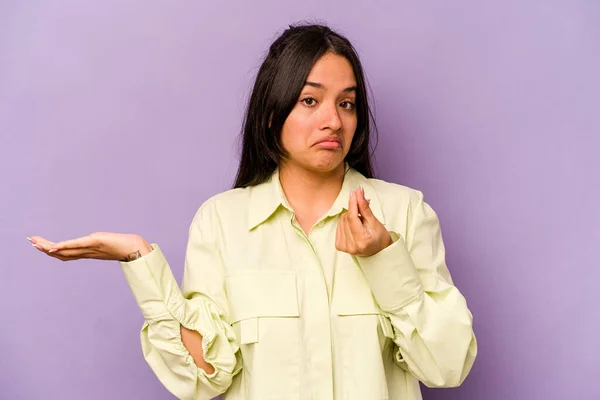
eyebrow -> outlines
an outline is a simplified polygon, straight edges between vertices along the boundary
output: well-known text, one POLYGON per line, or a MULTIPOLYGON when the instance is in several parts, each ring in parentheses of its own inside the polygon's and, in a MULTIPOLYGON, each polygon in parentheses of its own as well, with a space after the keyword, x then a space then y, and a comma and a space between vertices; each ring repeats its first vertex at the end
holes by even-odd
MULTIPOLYGON (((309 86, 320 89, 326 89, 324 85, 320 83, 308 81, 306 81, 305 84, 305 86, 309 86)), ((352 87, 348 87, 342 90, 342 92, 347 93, 353 92, 357 92, 357 87, 355 86, 350 86, 352 87)))

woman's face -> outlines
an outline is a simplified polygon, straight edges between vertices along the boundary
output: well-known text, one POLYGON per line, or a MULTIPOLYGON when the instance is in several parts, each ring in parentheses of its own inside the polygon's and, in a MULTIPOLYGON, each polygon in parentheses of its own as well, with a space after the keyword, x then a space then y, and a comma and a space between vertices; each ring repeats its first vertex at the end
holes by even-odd
POLYGON ((281 143, 290 156, 281 163, 316 172, 331 172, 338 168, 344 168, 344 160, 350 148, 357 124, 356 101, 356 79, 351 65, 347 59, 341 56, 327 53, 317 61, 310 72, 304 87, 296 104, 284 123, 281 134, 281 143))

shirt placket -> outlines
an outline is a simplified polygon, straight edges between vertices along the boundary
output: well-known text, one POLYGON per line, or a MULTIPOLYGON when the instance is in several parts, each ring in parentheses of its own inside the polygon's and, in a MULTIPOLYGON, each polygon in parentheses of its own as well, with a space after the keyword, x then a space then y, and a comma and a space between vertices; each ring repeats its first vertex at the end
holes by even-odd
MULTIPOLYGON (((330 301, 325 276, 315 247, 309 238, 295 221, 295 217, 292 213, 290 222, 294 230, 304 245, 302 260, 303 268, 311 268, 311 271, 306 271, 306 292, 304 308, 310 311, 303 313, 305 328, 304 339, 309 350, 308 354, 310 358, 310 371, 312 391, 309 399, 333 399, 333 372, 331 340, 331 322, 329 308, 330 301)), ((321 222, 316 227, 323 226, 321 222)))

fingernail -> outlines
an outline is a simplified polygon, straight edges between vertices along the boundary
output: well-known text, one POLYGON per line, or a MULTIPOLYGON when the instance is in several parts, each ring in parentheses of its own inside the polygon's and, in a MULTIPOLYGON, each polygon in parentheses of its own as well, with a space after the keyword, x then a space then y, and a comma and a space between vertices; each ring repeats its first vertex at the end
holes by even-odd
POLYGON ((353 197, 355 195, 355 191, 353 190, 351 190, 350 193, 350 197, 353 197))
POLYGON ((48 251, 48 253, 52 253, 56 251, 56 249, 52 249, 48 251))
POLYGON ((34 240, 29 237, 27 237, 27 240, 31 242, 31 243, 35 243, 34 240))

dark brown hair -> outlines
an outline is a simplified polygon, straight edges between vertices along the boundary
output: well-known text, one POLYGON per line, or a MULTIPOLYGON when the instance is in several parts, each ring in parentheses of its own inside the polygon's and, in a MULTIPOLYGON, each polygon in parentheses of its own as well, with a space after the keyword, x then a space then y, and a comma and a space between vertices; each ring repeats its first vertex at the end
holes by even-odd
POLYGON ((349 152, 345 160, 350 166, 369 178, 373 177, 369 142, 371 129, 376 131, 369 105, 365 80, 361 63, 354 48, 346 38, 323 25, 294 25, 285 30, 271 45, 269 51, 258 72, 243 122, 241 159, 239 165, 234 188, 257 185, 269 178, 286 153, 281 144, 280 135, 285 121, 297 102, 312 67, 325 53, 331 53, 345 57, 351 64, 357 83, 356 99, 357 127, 349 152))

